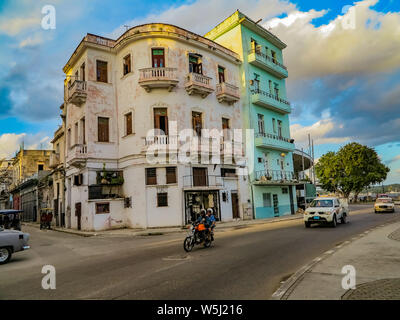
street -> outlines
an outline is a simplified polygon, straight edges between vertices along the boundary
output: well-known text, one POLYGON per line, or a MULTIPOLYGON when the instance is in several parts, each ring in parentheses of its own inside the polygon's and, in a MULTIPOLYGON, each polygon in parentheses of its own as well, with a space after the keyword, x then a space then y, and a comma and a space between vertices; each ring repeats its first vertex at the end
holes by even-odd
POLYGON ((337 228, 323 227, 304 228, 303 220, 297 220, 250 226, 234 230, 217 230, 213 247, 209 249, 197 246, 188 255, 183 249, 184 233, 147 236, 101 236, 85 237, 54 231, 42 231, 33 227, 24 227, 23 231, 31 233, 30 250, 15 254, 9 264, 0 266, 0 299, 203 299, 269 299, 281 282, 289 277, 300 268, 322 253, 364 231, 385 222, 400 220, 399 208, 395 214, 374 214, 372 205, 352 205, 349 221, 346 225, 338 224, 337 228), (41 270, 44 265, 53 265, 56 270, 56 290, 44 290, 41 286, 42 276, 41 270))

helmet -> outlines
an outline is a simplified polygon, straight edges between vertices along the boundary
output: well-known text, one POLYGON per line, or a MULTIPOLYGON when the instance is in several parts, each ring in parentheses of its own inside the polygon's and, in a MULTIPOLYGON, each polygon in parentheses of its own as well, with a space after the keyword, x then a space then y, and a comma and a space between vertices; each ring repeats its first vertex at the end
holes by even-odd
POLYGON ((207 213, 209 213, 213 214, 213 209, 212 208, 208 208, 207 211, 207 213))
POLYGON ((202 215, 206 214, 206 210, 205 209, 201 209, 200 214, 202 215))

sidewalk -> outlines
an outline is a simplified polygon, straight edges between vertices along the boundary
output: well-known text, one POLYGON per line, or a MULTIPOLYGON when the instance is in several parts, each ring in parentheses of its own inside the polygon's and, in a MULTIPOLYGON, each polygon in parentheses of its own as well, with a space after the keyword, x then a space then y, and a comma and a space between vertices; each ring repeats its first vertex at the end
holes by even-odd
POLYGON ((346 242, 328 251, 298 272, 274 294, 273 299, 306 300, 400 300, 400 221, 375 228, 362 234, 356 238, 346 242), (353 265, 356 271, 356 288, 347 290, 342 288, 342 280, 349 273, 342 273, 342 268, 347 265, 353 265))
MULTIPOLYGON (((62 232, 78 235, 86 237, 95 236, 144 236, 159 235, 173 233, 182 233, 187 232, 187 227, 163 227, 159 228, 137 229, 126 228, 101 231, 81 231, 73 229, 69 229, 56 227, 52 227, 52 230, 62 232)), ((225 222, 218 222, 215 231, 216 233, 220 230, 239 229, 249 227, 255 225, 259 225, 271 223, 301 219, 303 218, 303 214, 294 214, 296 215, 291 215, 274 218, 246 220, 240 220, 225 222)), ((21 224, 39 228, 39 223, 29 223, 25 222, 21 224)))

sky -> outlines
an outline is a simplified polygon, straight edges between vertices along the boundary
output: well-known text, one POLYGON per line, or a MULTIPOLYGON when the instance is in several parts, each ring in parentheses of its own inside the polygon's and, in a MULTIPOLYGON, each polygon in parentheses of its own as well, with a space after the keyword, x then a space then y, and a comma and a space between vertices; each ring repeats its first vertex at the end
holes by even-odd
POLYGON ((307 148, 309 133, 314 141, 316 159, 329 151, 336 151, 348 142, 355 141, 375 148, 382 160, 391 170, 385 183, 400 183, 400 0, 361 0, 356 2, 345 0, 182 0, 178 1, 104 0, 0 0, 0 158, 13 156, 23 142, 25 148, 51 148, 50 142, 54 132, 61 123, 59 106, 63 103, 63 67, 85 34, 90 33, 116 38, 124 32, 126 27, 151 22, 171 23, 202 35, 238 9, 254 20, 263 19, 260 23, 287 44, 284 54, 284 62, 290 72, 287 81, 287 98, 292 103, 293 111, 290 116, 292 137, 295 141, 297 148, 307 148), (55 29, 43 29, 41 22, 43 17, 42 10, 45 5, 54 5, 56 20, 55 29))

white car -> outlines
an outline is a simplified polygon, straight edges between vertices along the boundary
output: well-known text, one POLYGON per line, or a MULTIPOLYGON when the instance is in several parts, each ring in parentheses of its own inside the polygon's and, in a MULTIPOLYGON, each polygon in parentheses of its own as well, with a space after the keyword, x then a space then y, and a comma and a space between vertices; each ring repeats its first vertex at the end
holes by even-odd
POLYGON ((378 198, 375 203, 374 206, 375 213, 384 212, 390 212, 394 213, 395 211, 395 206, 392 199, 388 197, 384 197, 382 198, 378 198))
POLYGON ((344 224, 347 222, 347 218, 349 214, 348 206, 346 201, 337 197, 318 197, 312 201, 309 206, 304 213, 304 218, 305 227, 308 228, 314 223, 323 224, 328 224, 333 227, 337 227, 336 226, 339 221, 344 224))

